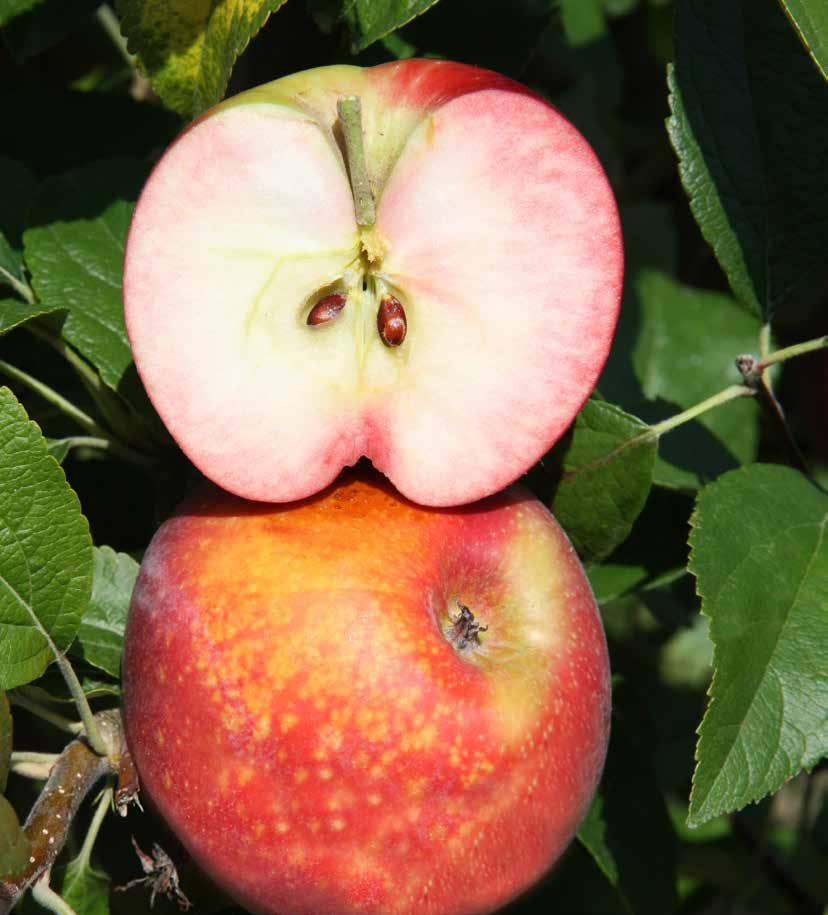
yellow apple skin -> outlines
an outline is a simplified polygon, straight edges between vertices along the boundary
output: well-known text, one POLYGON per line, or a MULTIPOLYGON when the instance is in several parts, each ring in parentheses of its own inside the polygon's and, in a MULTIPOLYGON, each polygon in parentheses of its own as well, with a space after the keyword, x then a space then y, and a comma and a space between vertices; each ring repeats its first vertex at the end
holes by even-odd
POLYGON ((597 786, 609 737, 610 687, 605 637, 592 593, 572 546, 550 513, 526 491, 515 487, 475 505, 448 510, 422 508, 403 499, 377 476, 353 471, 317 497, 287 506, 252 504, 211 488, 200 491, 160 528, 143 562, 129 615, 124 660, 126 730, 144 789, 202 868, 251 912, 273 915, 455 915, 494 912, 538 879, 569 844, 597 786), (459 622, 462 604, 481 627, 477 635, 459 622))

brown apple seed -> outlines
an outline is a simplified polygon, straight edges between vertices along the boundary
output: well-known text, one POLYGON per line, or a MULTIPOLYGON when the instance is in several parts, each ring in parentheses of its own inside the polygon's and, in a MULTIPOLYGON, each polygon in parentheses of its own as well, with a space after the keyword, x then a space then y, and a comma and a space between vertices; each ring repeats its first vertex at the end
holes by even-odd
POLYGON ((401 345, 405 338, 407 329, 407 323, 404 309, 400 301, 391 295, 384 295, 381 301, 377 317, 377 324, 380 337, 387 346, 395 347, 401 345))
POLYGON ((307 320, 307 325, 316 326, 328 323, 337 317, 344 307, 346 303, 346 296, 341 293, 334 293, 324 297, 317 302, 308 315, 307 320))

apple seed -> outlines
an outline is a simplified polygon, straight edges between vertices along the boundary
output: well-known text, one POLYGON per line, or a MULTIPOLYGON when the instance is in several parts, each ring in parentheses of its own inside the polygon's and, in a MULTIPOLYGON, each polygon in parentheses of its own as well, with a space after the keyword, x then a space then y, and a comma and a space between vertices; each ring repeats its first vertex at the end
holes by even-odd
POLYGON ((323 325, 328 323, 337 317, 344 307, 346 303, 346 296, 341 293, 333 293, 322 298, 311 310, 307 318, 307 324, 311 326, 323 325))
POLYGON ((377 317, 377 324, 380 337, 387 346, 394 347, 401 345, 405 338, 407 329, 407 323, 404 309, 399 300, 390 294, 382 297, 377 317))

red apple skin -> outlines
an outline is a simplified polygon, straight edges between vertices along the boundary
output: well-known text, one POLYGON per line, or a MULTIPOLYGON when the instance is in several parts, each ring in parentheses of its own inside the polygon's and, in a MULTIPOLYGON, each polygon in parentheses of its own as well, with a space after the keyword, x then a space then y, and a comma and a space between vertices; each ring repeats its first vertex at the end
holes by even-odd
POLYGON ((376 476, 353 472, 316 498, 285 506, 251 504, 214 489, 202 490, 160 528, 142 564, 129 615, 124 658, 125 720, 128 740, 145 791, 203 869, 250 911, 270 915, 452 915, 493 912, 536 881, 562 853, 585 813, 600 776, 608 738, 610 703, 609 669, 604 633, 588 582, 568 540, 547 509, 517 486, 475 505, 451 510, 427 509, 406 501, 376 476), (476 646, 460 651, 449 637, 460 600, 487 629, 476 646))

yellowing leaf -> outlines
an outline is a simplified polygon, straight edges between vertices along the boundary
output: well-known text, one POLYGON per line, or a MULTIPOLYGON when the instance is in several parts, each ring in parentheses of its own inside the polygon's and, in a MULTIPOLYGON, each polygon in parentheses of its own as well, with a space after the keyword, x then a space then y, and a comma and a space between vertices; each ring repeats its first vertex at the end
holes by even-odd
POLYGON ((264 25, 271 13, 279 9, 286 0, 118 0, 116 7, 130 51, 136 54, 154 89, 167 105, 185 117, 193 117, 220 101, 226 89, 233 66, 252 38, 264 25))

